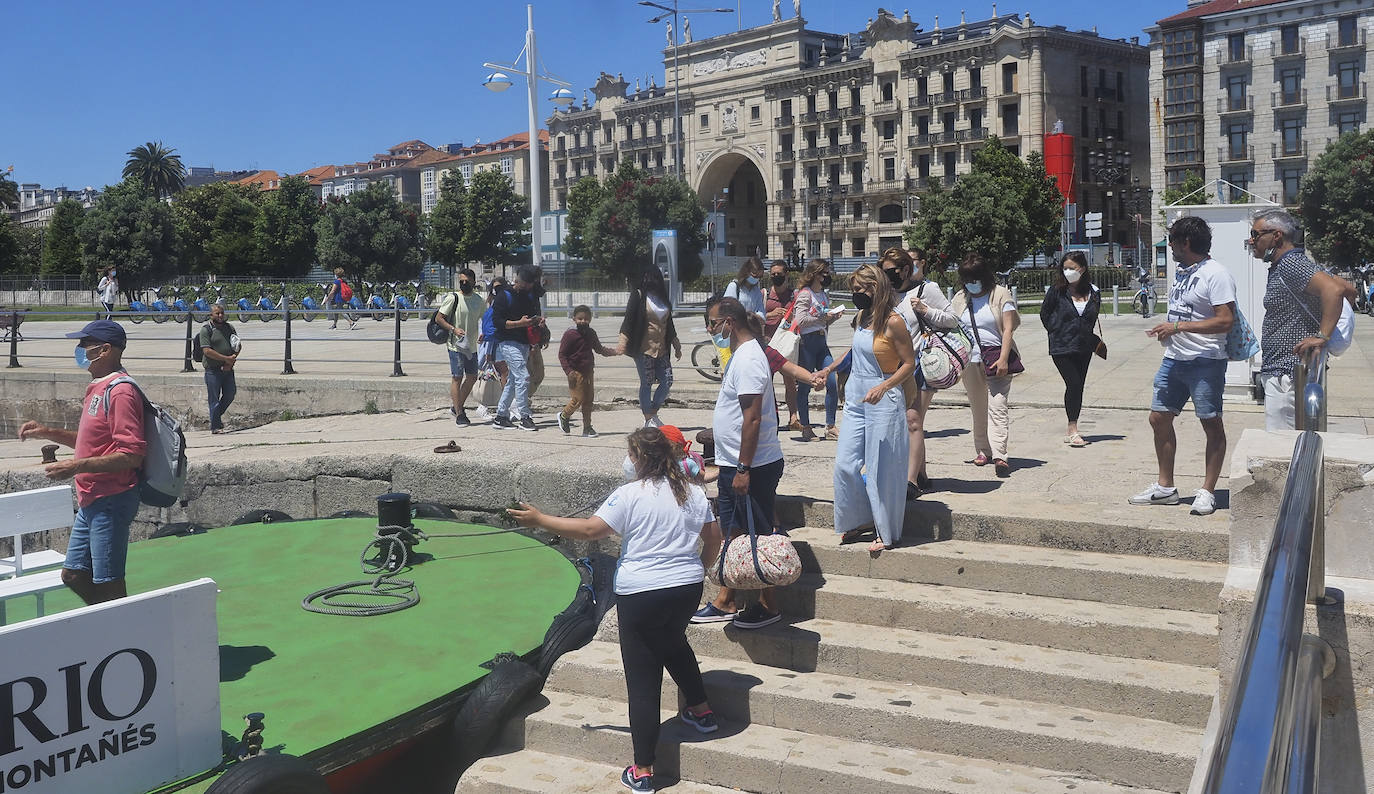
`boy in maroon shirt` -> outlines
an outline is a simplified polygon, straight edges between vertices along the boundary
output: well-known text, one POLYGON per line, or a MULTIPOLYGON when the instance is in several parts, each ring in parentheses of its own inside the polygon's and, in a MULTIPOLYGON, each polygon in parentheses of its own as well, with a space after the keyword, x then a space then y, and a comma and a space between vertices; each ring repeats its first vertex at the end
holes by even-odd
POLYGON ((558 359, 568 378, 570 398, 563 411, 558 414, 558 425, 565 434, 571 433, 571 417, 580 408, 583 418, 583 437, 594 438, 598 436, 591 423, 591 416, 594 405, 594 353, 609 356, 616 355, 615 351, 603 346, 591 325, 592 313, 589 307, 580 304, 573 312, 574 326, 565 331, 560 343, 558 359))

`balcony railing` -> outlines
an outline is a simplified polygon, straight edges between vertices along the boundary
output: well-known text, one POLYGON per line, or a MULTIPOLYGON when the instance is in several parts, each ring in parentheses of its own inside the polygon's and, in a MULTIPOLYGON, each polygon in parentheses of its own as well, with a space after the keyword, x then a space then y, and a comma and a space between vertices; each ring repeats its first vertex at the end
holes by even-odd
POLYGON ((1296 41, 1291 43, 1291 48, 1281 40, 1271 41, 1271 57, 1275 60, 1306 57, 1306 41, 1300 34, 1296 41))
POLYGON ((1228 46, 1222 48, 1218 53, 1217 61, 1219 66, 1242 65, 1247 65, 1253 62, 1253 46, 1247 45, 1237 49, 1228 46))
POLYGON ((793 188, 783 188, 775 191, 775 201, 791 201, 796 199, 796 190, 793 188))
POLYGON ((1356 86, 1326 85, 1326 98, 1329 103, 1336 103, 1358 101, 1363 102, 1367 97, 1367 83, 1362 81, 1356 86))
POLYGON ((569 152, 570 156, 577 157, 595 154, 596 153, 596 149, 595 145, 583 145, 583 146, 570 147, 569 152))
POLYGON ((970 129, 958 131, 959 140, 964 141, 972 141, 983 140, 987 138, 989 134, 989 130, 985 127, 975 127, 970 129))
POLYGON ((1271 104, 1276 110, 1290 108, 1301 107, 1307 105, 1307 89, 1302 89, 1298 91, 1288 92, 1271 92, 1271 104))
POLYGON ((796 152, 790 149, 786 150, 781 150, 775 153, 775 162, 792 162, 795 158, 796 152))
POLYGON ((959 92, 961 101, 976 101, 985 99, 988 95, 988 91, 986 86, 976 86, 967 89, 963 89, 959 92))
POLYGON ((933 145, 934 141, 934 137, 932 133, 926 132, 908 136, 907 143, 908 148, 915 148, 933 145))
POLYGON ((918 108, 929 107, 932 103, 932 96, 929 94, 923 94, 925 95, 909 96, 909 106, 918 108))
POLYGON ((862 154, 866 149, 866 145, 864 141, 852 141, 840 146, 840 155, 862 154))
POLYGON ((862 117, 865 109, 863 105, 856 105, 838 109, 838 119, 845 119, 853 117, 862 117))
POLYGON ((1336 35, 1335 37, 1328 33, 1326 39, 1326 46, 1327 50, 1331 51, 1350 48, 1364 48, 1366 44, 1366 32, 1363 28, 1358 30, 1353 31, 1353 35, 1347 36, 1336 35))
POLYGON ((914 186, 914 180, 907 178, 876 181, 868 183, 866 187, 866 192, 870 194, 892 194, 904 192, 914 186))
POLYGON ((802 149, 797 154, 798 159, 802 160, 817 159, 823 155, 824 147, 812 147, 808 148, 802 149))
POLYGON ((900 110, 900 101, 894 98, 893 100, 875 102, 873 106, 873 115, 879 115, 896 112, 900 110))
POLYGON ((774 124, 775 127, 790 127, 794 125, 795 121, 795 117, 791 115, 784 115, 782 116, 775 117, 774 124))
POLYGON ((1248 95, 1240 98, 1224 97, 1218 98, 1217 103, 1217 110, 1218 114, 1239 113, 1253 112, 1253 97, 1248 95))
POLYGON ((1237 146, 1223 146, 1218 148, 1218 162, 1234 164, 1243 163, 1250 163, 1254 162, 1254 149, 1253 145, 1241 145, 1237 146))
POLYGON ((1284 143, 1271 143, 1271 156, 1273 160, 1288 159, 1305 159, 1307 156, 1307 143, 1304 139, 1299 141, 1284 143))
POLYGON ((566 176, 557 176, 552 179, 552 185, 555 187, 562 187, 566 186, 568 182, 566 176))
POLYGON ((615 152, 615 144, 611 142, 598 143, 596 148, 598 154, 611 154, 615 152))
POLYGON ((820 111, 809 111, 801 113, 798 117, 799 124, 809 124, 821 122, 820 111))

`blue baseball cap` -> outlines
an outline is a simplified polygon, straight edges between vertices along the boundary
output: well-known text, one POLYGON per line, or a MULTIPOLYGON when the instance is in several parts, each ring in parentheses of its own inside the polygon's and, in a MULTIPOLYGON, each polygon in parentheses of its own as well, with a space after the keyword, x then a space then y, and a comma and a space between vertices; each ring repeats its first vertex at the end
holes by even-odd
POLYGON ((109 320, 96 320, 89 323, 80 331, 65 334, 66 338, 91 339, 101 342, 110 344, 121 349, 127 348, 127 336, 125 330, 119 323, 109 320))

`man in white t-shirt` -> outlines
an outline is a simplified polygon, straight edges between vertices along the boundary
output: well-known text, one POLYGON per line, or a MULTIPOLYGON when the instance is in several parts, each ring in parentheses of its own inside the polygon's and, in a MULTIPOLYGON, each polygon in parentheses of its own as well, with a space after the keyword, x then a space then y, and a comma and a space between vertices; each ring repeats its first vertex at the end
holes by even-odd
POLYGON ((1211 227, 1199 217, 1187 216, 1179 219, 1169 228, 1168 241, 1177 265, 1175 281, 1169 291, 1167 321, 1145 332, 1165 346, 1164 358, 1155 378, 1150 420, 1158 462, 1158 480, 1128 501, 1137 505, 1174 505, 1181 501, 1173 479, 1177 442, 1173 421, 1190 398, 1206 435, 1204 487, 1195 491, 1191 513, 1204 516, 1215 511, 1215 489, 1223 464, 1227 445, 1222 413, 1222 403, 1227 363, 1226 340, 1235 318, 1236 283, 1229 271, 1209 256, 1212 239, 1211 227))
MULTIPOLYGON (((724 298, 707 309, 708 330, 719 348, 728 345, 732 352, 721 382, 713 420, 714 445, 719 469, 717 507, 722 528, 728 537, 747 533, 749 515, 740 515, 744 509, 753 512, 755 533, 765 535, 774 532, 774 503, 784 464, 779 438, 771 369, 762 346, 750 330, 748 310, 734 298, 724 298)), ((781 619, 772 587, 760 591, 760 601, 736 613, 733 589, 722 587, 714 601, 704 606, 691 619, 697 623, 732 622, 737 628, 752 629, 769 625, 781 619)))

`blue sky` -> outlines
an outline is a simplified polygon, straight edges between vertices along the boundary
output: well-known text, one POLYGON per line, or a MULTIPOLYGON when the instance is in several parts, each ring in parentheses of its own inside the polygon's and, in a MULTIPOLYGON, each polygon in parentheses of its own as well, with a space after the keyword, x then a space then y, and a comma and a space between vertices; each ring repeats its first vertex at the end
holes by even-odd
MULTIPOLYGON (((177 149, 184 164, 228 170, 258 168, 294 173, 317 165, 364 160, 396 143, 416 137, 433 145, 494 139, 528 128, 523 90, 496 95, 482 88, 483 61, 510 62, 524 45, 525 4, 505 1, 368 3, 360 0, 206 0, 107 0, 23 2, 6 2, 0 29, 9 76, 0 92, 0 170, 13 163, 15 181, 67 187, 100 186, 117 181, 128 149, 155 139, 177 149)), ((653 13, 630 0, 546 0, 533 4, 540 57, 547 69, 573 84, 578 98, 602 70, 663 81, 664 26, 645 24, 653 13)), ((1111 37, 1139 36, 1142 28, 1185 7, 1184 0, 1108 4, 1078 0, 1002 2, 999 13, 1031 13, 1035 22, 1089 28, 1111 37)), ((803 15, 812 29, 834 32, 858 31, 879 7, 842 0, 803 0, 803 15)), ((993 3, 960 1, 913 8, 913 17, 929 30, 938 12, 943 27, 956 23, 962 6, 971 20, 990 17, 993 3)), ((736 29, 736 14, 695 14, 692 31, 697 40, 736 29)), ((740 0, 743 26, 767 23, 771 17, 771 0, 740 0)), ((730 0, 685 0, 682 7, 735 6, 730 0)), ((791 0, 782 1, 784 17, 791 17, 791 0)), ((545 119, 552 107, 544 102, 539 117, 545 119)))

